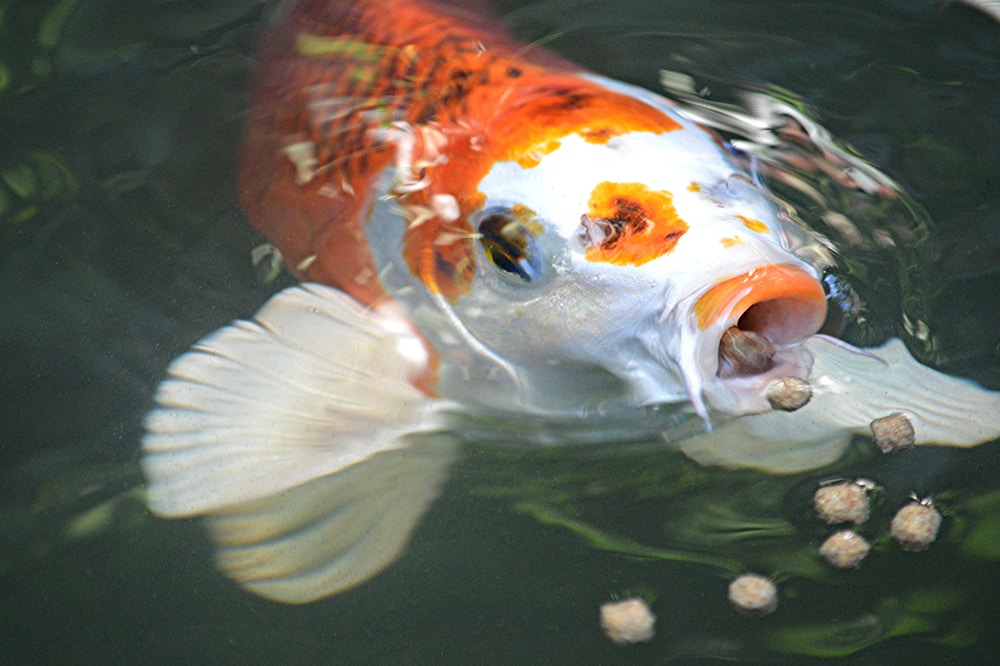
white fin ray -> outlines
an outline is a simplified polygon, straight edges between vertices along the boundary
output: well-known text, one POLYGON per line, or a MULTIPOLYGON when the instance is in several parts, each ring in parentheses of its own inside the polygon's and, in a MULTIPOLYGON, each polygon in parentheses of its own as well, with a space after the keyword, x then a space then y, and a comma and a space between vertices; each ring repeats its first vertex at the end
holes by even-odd
POLYGON ((208 516, 221 568, 254 592, 285 602, 302 602, 326 596, 366 580, 396 559, 428 505, 439 494, 455 445, 437 435, 432 446, 411 450, 412 434, 438 428, 438 405, 412 385, 410 379, 428 372, 429 359, 407 323, 388 311, 366 310, 343 293, 317 284, 287 289, 271 299, 251 322, 239 321, 212 334, 174 362, 156 397, 158 407, 147 416, 142 465, 148 480, 148 501, 154 512, 166 516, 208 516))
POLYGON ((870 421, 895 412, 904 413, 913 425, 917 444, 959 446, 974 446, 1000 437, 1000 392, 989 391, 968 380, 952 377, 927 367, 915 360, 900 340, 892 339, 879 348, 867 350, 862 354, 815 336, 804 344, 815 359, 809 380, 815 394, 808 404, 794 413, 773 412, 743 417, 720 425, 711 433, 683 442, 680 447, 690 456, 701 463, 751 467, 770 472, 789 473, 816 468, 837 461, 854 434, 870 434, 870 421))
POLYGON ((214 514, 208 524, 218 549, 217 561, 222 571, 256 594, 285 603, 304 603, 340 592, 367 580, 393 562, 405 547, 415 526, 437 494, 454 454, 454 442, 440 437, 421 439, 418 449, 385 451, 338 473, 317 479, 285 493, 214 514))
POLYGON ((910 353, 902 341, 891 339, 868 355, 860 355, 820 339, 806 343, 816 360, 810 380, 813 386, 818 408, 810 411, 814 428, 828 424, 870 435, 869 422, 893 412, 902 412, 910 419, 915 431, 916 443, 967 447, 977 445, 1000 437, 1000 392, 987 390, 969 380, 950 376, 920 364, 910 353))

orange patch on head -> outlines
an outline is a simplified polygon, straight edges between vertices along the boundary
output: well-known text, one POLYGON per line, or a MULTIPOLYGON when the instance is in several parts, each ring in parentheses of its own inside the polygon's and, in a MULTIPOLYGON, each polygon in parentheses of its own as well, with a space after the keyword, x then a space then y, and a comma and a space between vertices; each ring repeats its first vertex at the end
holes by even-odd
POLYGON ((508 109, 501 109, 490 122, 488 135, 502 141, 489 147, 490 152, 496 151, 498 159, 517 162, 526 167, 534 166, 541 157, 557 148, 561 139, 575 133, 590 143, 607 144, 613 137, 633 132, 648 132, 658 134, 681 129, 681 125, 671 117, 639 100, 604 88, 578 78, 556 75, 548 77, 536 86, 512 92, 508 109))
POLYGON ((425 223, 409 228, 406 233, 403 255, 414 274, 418 276, 431 292, 440 294, 450 301, 455 301, 460 296, 467 292, 473 278, 475 267, 473 258, 470 233, 459 223, 448 224, 434 218, 425 223))
POLYGON ((528 207, 521 204, 516 204, 511 207, 510 214, 532 234, 537 236, 542 234, 544 230, 543 226, 539 221, 535 212, 528 207))
POLYGON ((614 135, 610 128, 604 127, 606 128, 594 129, 587 129, 581 132, 581 134, 586 141, 597 144, 607 144, 614 135))
POLYGON ((697 193, 701 190, 701 186, 696 182, 691 182, 689 186, 688 185, 687 190, 693 193, 697 193))
POLYGON ((561 142, 553 139, 539 145, 534 146, 531 152, 517 158, 518 164, 523 168, 532 168, 538 165, 544 155, 549 154, 560 147, 561 142))
POLYGON ((602 182, 591 193, 588 212, 584 219, 585 233, 590 242, 586 252, 586 259, 596 262, 605 262, 617 265, 642 265, 672 251, 681 237, 688 230, 688 225, 678 217, 670 192, 652 190, 640 183, 624 183, 602 182))
POLYGON ((767 233, 769 229, 767 225, 759 220, 746 217, 742 215, 736 215, 744 224, 748 229, 757 233, 767 233))
POLYGON ((735 246, 745 244, 744 240, 738 236, 732 236, 732 237, 721 238, 721 244, 726 248, 734 247, 735 246))

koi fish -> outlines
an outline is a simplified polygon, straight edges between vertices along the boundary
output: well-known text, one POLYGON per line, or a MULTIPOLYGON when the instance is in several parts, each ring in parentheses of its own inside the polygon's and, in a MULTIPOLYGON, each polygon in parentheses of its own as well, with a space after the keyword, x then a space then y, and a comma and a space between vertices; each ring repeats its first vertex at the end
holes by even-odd
POLYGON ((238 321, 210 335, 172 363, 147 417, 142 459, 151 509, 162 517, 204 516, 218 549, 218 566, 246 588, 271 599, 298 604, 365 582, 395 560, 440 488, 461 439, 504 436, 541 444, 611 442, 620 437, 663 436, 700 461, 785 472, 827 465, 875 418, 897 411, 908 415, 919 443, 969 446, 1000 436, 1000 395, 924 367, 896 339, 875 350, 857 350, 819 335, 828 307, 821 279, 829 254, 812 233, 791 221, 753 174, 739 165, 725 141, 662 96, 587 71, 508 37, 501 29, 454 7, 424 0, 308 0, 284 5, 263 42, 240 169, 240 196, 249 222, 267 237, 302 284, 275 294, 250 321, 238 321), (772 383, 794 377, 812 386, 812 401, 793 412, 775 411, 766 394, 772 383))

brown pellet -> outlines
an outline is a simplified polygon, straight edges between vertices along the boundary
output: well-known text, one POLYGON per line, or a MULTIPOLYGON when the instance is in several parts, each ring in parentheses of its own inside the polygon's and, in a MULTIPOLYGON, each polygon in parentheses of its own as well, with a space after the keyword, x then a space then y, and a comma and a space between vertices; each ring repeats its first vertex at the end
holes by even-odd
POLYGON ((870 425, 872 434, 876 444, 883 453, 891 453, 900 449, 912 446, 915 442, 915 434, 912 424, 904 414, 898 412, 873 420, 870 425))

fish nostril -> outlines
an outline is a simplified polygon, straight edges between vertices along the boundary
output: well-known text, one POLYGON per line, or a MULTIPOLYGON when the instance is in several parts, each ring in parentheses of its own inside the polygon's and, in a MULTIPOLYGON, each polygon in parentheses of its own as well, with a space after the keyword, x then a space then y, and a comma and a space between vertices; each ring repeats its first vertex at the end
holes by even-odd
POLYGON ((770 370, 774 365, 775 346, 763 335, 751 330, 745 330, 734 325, 724 332, 720 341, 719 350, 719 363, 717 375, 722 378, 759 374, 770 370))

